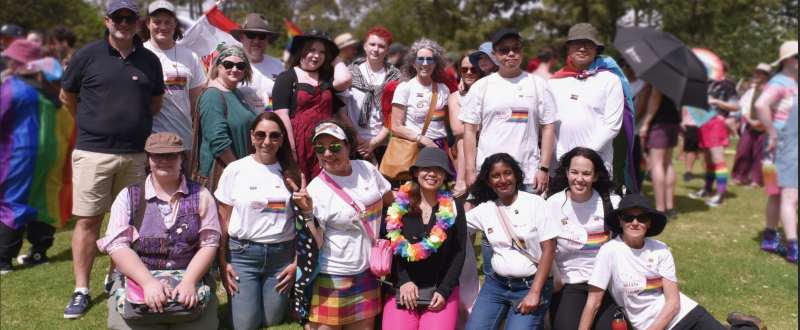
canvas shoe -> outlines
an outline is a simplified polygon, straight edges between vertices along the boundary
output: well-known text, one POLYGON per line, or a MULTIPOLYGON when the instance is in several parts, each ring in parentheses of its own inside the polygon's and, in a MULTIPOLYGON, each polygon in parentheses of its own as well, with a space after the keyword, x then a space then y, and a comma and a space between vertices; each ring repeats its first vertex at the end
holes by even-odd
POLYGON ((17 261, 20 265, 27 264, 37 265, 42 264, 49 264, 49 259, 45 253, 41 252, 34 252, 29 255, 21 255, 17 257, 17 261))
POLYGON ((702 189, 695 193, 690 193, 688 196, 689 198, 694 199, 698 199, 705 198, 711 195, 711 192, 707 190, 704 188, 702 188, 702 189))
POLYGON ((714 207, 721 206, 727 203, 723 195, 719 195, 714 195, 711 199, 705 202, 706 205, 714 207))
POLYGON ((767 330, 766 324, 759 318, 755 316, 751 315, 746 315, 740 312, 731 312, 728 316, 726 320, 729 324, 733 324, 733 320, 739 320, 748 322, 752 322, 759 330, 767 330))
POLYGON ((787 256, 787 250, 785 246, 781 242, 781 234, 776 231, 774 232, 768 230, 764 232, 764 238, 761 245, 761 250, 768 252, 775 253, 783 256, 787 256))
POLYGON ((106 275, 104 282, 104 292, 109 294, 114 284, 114 280, 110 279, 109 275, 106 275))
POLYGON ((787 244, 788 242, 787 260, 796 264, 798 263, 798 242, 796 241, 788 241, 787 244))
POLYGON ((86 313, 88 309, 88 306, 91 300, 91 294, 84 294, 81 292, 74 292, 71 299, 70 303, 66 307, 63 314, 64 318, 71 319, 83 317, 86 313))
POLYGON ((12 272, 13 272, 13 267, 10 261, 6 262, 2 261, 0 261, 0 275, 6 274, 12 272))

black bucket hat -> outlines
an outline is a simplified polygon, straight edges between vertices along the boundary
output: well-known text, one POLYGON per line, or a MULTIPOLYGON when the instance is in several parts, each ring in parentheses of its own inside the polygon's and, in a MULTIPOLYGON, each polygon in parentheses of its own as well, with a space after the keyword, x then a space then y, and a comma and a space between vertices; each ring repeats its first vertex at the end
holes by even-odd
POLYGON ((293 54, 300 50, 301 47, 305 41, 313 39, 318 39, 322 41, 327 44, 332 54, 331 60, 333 60, 337 57, 339 53, 339 49, 337 45, 331 40, 328 34, 323 31, 314 29, 308 31, 301 36, 296 36, 292 38, 292 43, 290 49, 290 53, 293 54))
POLYGON ((438 148, 429 147, 427 148, 422 148, 415 163, 410 168, 411 172, 417 167, 441 167, 447 174, 447 181, 451 181, 455 177, 449 168, 449 157, 442 149, 438 148))
POLYGON ((645 232, 645 237, 653 237, 658 235, 665 229, 667 222, 667 218, 663 213, 654 209, 650 200, 643 196, 638 194, 630 194, 623 197, 619 204, 618 208, 605 214, 605 225, 609 228, 616 234, 621 235, 623 231, 622 227, 620 225, 618 216, 628 210, 635 208, 639 208, 650 214, 651 218, 651 224, 646 233, 645 232))

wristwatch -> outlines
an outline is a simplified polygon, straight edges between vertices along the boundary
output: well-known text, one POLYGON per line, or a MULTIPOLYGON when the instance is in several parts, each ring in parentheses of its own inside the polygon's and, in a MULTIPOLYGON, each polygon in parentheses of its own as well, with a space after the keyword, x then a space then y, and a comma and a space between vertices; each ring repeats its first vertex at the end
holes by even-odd
POLYGON ((549 174, 549 169, 548 167, 540 166, 539 169, 540 170, 544 172, 549 174))
POLYGON ((423 146, 421 142, 422 135, 420 134, 419 133, 416 137, 416 141, 419 146, 423 146))

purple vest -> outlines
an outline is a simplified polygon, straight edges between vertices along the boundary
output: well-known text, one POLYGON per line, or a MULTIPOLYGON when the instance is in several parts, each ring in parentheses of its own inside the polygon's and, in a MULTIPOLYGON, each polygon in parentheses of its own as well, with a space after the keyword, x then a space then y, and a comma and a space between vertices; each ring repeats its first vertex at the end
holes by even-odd
MULTIPOLYGON (((198 211, 199 197, 202 187, 198 184, 187 180, 188 194, 183 194, 179 204, 174 224, 169 229, 165 225, 161 213, 156 203, 156 198, 148 200, 138 239, 132 246, 149 270, 155 270, 186 269, 199 248, 199 237, 200 219, 198 211)), ((134 225, 134 220, 136 216, 140 193, 140 182, 128 187, 131 204, 130 205, 131 212, 130 225, 134 225)))

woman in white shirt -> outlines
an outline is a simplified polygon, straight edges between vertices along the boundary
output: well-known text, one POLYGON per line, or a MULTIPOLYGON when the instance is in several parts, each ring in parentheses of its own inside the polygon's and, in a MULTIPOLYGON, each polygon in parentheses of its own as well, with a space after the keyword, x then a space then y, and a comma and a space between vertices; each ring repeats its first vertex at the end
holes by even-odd
MULTIPOLYGON (((651 203, 646 197, 636 194, 630 194, 621 199, 618 208, 606 214, 605 223, 618 237, 608 242, 599 250, 589 283, 590 293, 582 315, 579 329, 584 330, 590 329, 606 289, 610 291, 613 298, 621 306, 634 329, 704 330, 709 329, 722 330, 726 329, 698 303, 681 293, 678 287, 674 261, 669 248, 663 243, 648 237, 658 236, 667 225, 667 216, 653 208, 651 203)), ((728 322, 732 325, 731 329, 752 330, 767 328, 762 321, 756 317, 735 312, 728 315, 728 322)))
POLYGON ((290 193, 284 182, 287 178, 300 183, 300 170, 293 157, 286 128, 279 116, 270 111, 258 116, 251 126, 250 134, 256 151, 249 156, 228 164, 221 176, 215 195, 219 202, 219 214, 223 233, 221 241, 226 248, 218 250, 217 259, 221 273, 221 281, 228 294, 229 328, 234 329, 254 329, 274 326, 281 323, 288 303, 288 295, 296 273, 293 223, 288 202, 290 193))
MULTIPOLYGON (((457 157, 456 171, 464 173, 466 166, 465 153, 463 147, 463 142, 464 124, 458 118, 461 108, 461 104, 470 88, 476 81, 482 78, 484 74, 478 66, 473 66, 469 59, 469 52, 463 54, 456 64, 457 69, 461 75, 461 80, 459 84, 459 90, 453 92, 448 98, 448 107, 451 114, 450 119, 450 126, 453 134, 457 139, 456 145, 458 158, 457 157)), ((454 197, 460 198, 466 195, 467 188, 466 178, 462 175, 456 182, 453 192, 454 197)))
POLYGON ((499 153, 487 157, 470 191, 479 205, 467 213, 467 226, 470 233, 481 231, 485 233, 492 248, 492 262, 493 274, 487 275, 466 327, 467 330, 498 329, 502 321, 506 320, 505 329, 544 329, 544 316, 549 306, 553 283, 549 275, 555 252, 555 239, 561 232, 560 227, 543 198, 523 191, 524 173, 515 159, 506 153, 499 153), (504 227, 512 227, 517 240, 511 240, 504 227), (505 226, 500 212, 504 212, 511 225, 505 226), (539 259, 538 264, 530 258, 539 259))
MULTIPOLYGON (((577 147, 562 156, 554 177, 550 183, 547 201, 554 216, 562 223, 562 231, 556 241, 556 254, 554 265, 560 272, 565 283, 564 289, 553 294, 550 309, 551 322, 554 330, 572 330, 578 327, 580 319, 575 317, 574 311, 584 309, 589 291, 588 283, 598 250, 610 239, 610 231, 605 227, 604 214, 620 203, 620 197, 610 192, 617 188, 618 184, 612 181, 600 155, 592 149, 577 147)), ((609 293, 603 296, 599 311, 593 323, 593 330, 610 330, 615 304, 609 293)))

